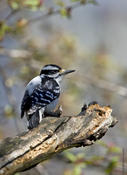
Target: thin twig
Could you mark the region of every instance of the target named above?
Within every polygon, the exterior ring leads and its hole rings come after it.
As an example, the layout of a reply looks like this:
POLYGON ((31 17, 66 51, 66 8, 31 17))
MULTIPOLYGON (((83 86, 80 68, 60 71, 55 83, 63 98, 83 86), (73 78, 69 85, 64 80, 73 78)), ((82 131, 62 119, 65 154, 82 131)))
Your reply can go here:
MULTIPOLYGON (((50 8, 46 13, 35 18, 32 18, 28 20, 27 24, 29 24, 33 22, 36 22, 43 19, 47 18, 47 17, 56 15, 60 14, 60 11, 62 10, 58 9, 54 10, 53 8, 50 8)), ((79 3, 74 4, 70 6, 66 6, 65 9, 71 9, 71 10, 81 6, 82 5, 79 1, 79 3)))
MULTIPOLYGON (((61 9, 56 9, 50 8, 45 14, 41 14, 40 16, 33 18, 29 19, 26 24, 27 25, 31 23, 36 22, 40 20, 44 19, 50 16, 54 16, 55 15, 60 14, 61 9)), ((70 10, 74 9, 83 5, 84 4, 79 2, 77 3, 76 3, 72 5, 66 6, 65 9, 70 10)), ((11 13, 3 20, 7 21, 12 17, 18 12, 19 12, 20 9, 16 9, 18 10, 12 10, 11 13)), ((87 4, 86 2, 85 5, 87 4)))
POLYGON ((11 8, 11 11, 6 17, 4 20, 5 21, 7 21, 16 14, 19 10, 20 9, 12 10, 11 8))

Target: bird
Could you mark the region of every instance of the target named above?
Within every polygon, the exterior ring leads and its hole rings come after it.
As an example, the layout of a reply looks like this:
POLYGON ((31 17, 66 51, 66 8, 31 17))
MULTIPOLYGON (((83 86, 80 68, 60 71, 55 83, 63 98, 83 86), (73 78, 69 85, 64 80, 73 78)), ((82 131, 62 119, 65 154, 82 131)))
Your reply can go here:
POLYGON ((53 111, 58 103, 61 92, 61 83, 65 75, 69 74, 75 71, 76 70, 67 70, 63 69, 59 66, 55 64, 46 64, 41 70, 39 75, 34 78, 27 84, 23 98, 21 104, 21 117, 22 119, 25 115, 28 121, 28 122, 27 126, 29 130, 34 128, 38 126, 44 116, 45 113, 49 113, 53 111))

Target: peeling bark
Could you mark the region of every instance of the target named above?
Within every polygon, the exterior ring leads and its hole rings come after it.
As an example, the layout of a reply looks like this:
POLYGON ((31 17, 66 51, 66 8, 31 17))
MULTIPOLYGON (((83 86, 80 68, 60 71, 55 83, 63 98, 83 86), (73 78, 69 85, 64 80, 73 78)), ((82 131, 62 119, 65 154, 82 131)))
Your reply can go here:
POLYGON ((0 147, 0 175, 11 175, 17 172, 24 171, 31 168, 41 162, 49 158, 56 153, 61 152, 67 149, 74 147, 88 146, 92 144, 97 140, 104 136, 107 131, 109 127, 113 127, 117 123, 116 119, 112 117, 111 112, 112 114, 112 109, 106 106, 102 107, 97 104, 91 104, 86 110, 84 115, 78 116, 66 116, 58 118, 48 117, 43 119, 42 123, 36 128, 27 132, 22 133, 14 138, 7 138, 1 142, 0 147))

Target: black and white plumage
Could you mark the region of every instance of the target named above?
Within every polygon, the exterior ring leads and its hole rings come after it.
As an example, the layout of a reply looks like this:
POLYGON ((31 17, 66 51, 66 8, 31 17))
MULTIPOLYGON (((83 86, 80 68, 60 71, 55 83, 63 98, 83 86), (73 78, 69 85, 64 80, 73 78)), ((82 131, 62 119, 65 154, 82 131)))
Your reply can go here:
POLYGON ((50 64, 48 64, 43 67, 40 73, 40 75, 32 79, 28 84, 22 101, 21 108, 21 117, 22 119, 24 115, 26 115, 28 122, 28 128, 31 129, 37 126, 41 121, 43 116, 44 116, 44 112, 50 112, 54 110, 56 106, 57 105, 61 90, 60 87, 60 83, 62 79, 64 76, 65 75, 69 73, 74 72, 74 70, 64 70, 60 67, 56 65, 50 64))

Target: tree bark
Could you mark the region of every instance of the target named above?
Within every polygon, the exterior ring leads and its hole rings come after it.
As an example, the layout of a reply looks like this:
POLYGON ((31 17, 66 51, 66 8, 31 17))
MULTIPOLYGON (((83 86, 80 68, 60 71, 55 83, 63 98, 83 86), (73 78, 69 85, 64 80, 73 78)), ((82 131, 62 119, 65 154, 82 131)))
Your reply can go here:
POLYGON ((109 127, 113 127, 118 121, 111 115, 112 109, 106 106, 102 107, 97 104, 89 106, 86 110, 84 115, 78 116, 65 116, 58 118, 48 117, 43 119, 41 124, 36 128, 32 130, 22 133, 14 138, 7 138, 1 141, 0 148, 0 175, 11 175, 17 172, 24 171, 31 168, 41 162, 45 160, 58 153, 70 148, 75 147, 88 146, 92 144, 97 140, 104 136, 107 131, 109 127))

